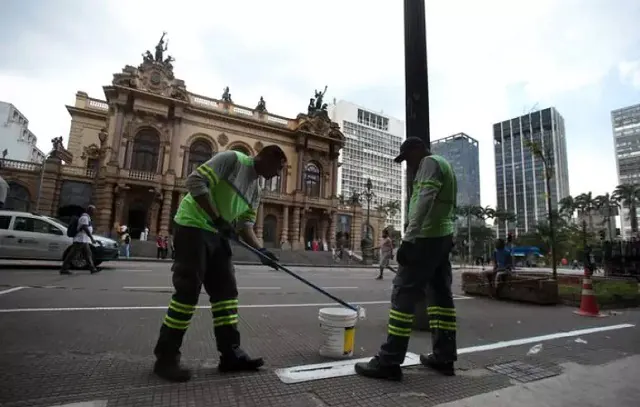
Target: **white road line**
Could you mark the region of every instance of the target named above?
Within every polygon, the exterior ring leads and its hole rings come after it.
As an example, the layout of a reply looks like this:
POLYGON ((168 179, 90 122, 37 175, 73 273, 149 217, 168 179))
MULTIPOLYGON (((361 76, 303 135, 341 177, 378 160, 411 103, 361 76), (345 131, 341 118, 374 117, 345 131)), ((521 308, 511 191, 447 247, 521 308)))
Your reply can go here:
POLYGON ((351 290, 358 289, 358 287, 322 287, 323 289, 328 290, 341 290, 339 289, 351 290))
POLYGON ((1 291, 0 290, 0 295, 8 294, 12 292, 18 291, 23 289, 26 287, 13 287, 13 288, 1 291))
POLYGON ((507 341, 503 341, 485 345, 481 345, 460 349, 458 350, 458 354, 462 354, 480 352, 534 343, 569 337, 572 337, 591 334, 608 331, 636 327, 632 324, 620 324, 609 326, 597 327, 578 330, 561 332, 545 335, 507 341))
MULTIPOLYGON (((126 286, 122 288, 125 290, 172 290, 175 288, 171 287, 159 287, 161 286, 154 287, 132 286, 126 286)), ((283 288, 279 287, 237 287, 238 289, 243 290, 280 290, 283 288)))
POLYGON ((59 404, 51 406, 49 407, 107 407, 108 405, 108 400, 95 400, 93 401, 88 401, 76 403, 66 404, 63 405, 59 404))
MULTIPOLYGON (((360 359, 299 366, 281 369, 277 369, 276 373, 282 382, 290 384, 329 378, 340 377, 355 375, 354 364, 368 361, 372 358, 368 357, 360 359)), ((590 334, 615 330, 636 327, 632 324, 620 324, 610 326, 598 327, 565 332, 561 332, 540 336, 524 338, 458 349, 458 354, 466 354, 517 346, 534 343, 569 337, 583 336, 590 334)), ((419 356, 409 352, 406 357, 402 366, 411 366, 420 364, 419 356)))
MULTIPOLYGON (((167 309, 166 305, 161 306, 117 306, 95 307, 71 307, 49 308, 24 308, 0 309, 0 313, 38 312, 56 312, 79 311, 126 311, 167 309)), ((241 304, 237 308, 281 308, 304 307, 312 307, 339 306, 333 302, 327 303, 305 303, 301 304, 297 303, 273 304, 241 304)), ((380 301, 358 301, 349 303, 356 305, 380 305, 389 304, 390 300, 382 300, 380 301)), ((198 309, 209 309, 211 306, 197 306, 198 309)), ((465 298, 454 298, 454 300, 472 299, 469 297, 465 298)))

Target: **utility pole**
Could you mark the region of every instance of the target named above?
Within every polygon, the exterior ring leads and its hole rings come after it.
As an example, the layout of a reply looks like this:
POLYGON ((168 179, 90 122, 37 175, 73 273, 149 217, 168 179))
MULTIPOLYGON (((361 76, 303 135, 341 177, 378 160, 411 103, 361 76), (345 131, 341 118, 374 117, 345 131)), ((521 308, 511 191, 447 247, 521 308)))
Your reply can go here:
MULTIPOLYGON (((425 0, 404 0, 404 42, 405 64, 405 92, 406 110, 405 114, 406 128, 406 137, 420 137, 426 145, 430 147, 428 78, 425 0)), ((414 325, 417 330, 429 330, 429 320, 426 311, 426 301, 417 304, 414 325)), ((406 179, 406 209, 410 200, 413 182, 417 169, 407 166, 406 179)))

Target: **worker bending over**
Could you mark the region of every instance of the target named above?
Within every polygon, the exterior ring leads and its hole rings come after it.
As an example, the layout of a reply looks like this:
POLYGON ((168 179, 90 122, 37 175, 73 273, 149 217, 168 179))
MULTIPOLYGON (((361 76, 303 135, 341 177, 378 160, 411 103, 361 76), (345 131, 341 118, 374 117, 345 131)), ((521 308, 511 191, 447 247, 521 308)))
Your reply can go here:
POLYGON ((217 348, 220 354, 219 371, 224 372, 257 370, 264 363, 262 358, 251 358, 240 348, 240 334, 238 330, 238 294, 229 239, 236 237, 236 231, 244 241, 262 253, 261 260, 263 264, 276 268, 277 257, 263 248, 253 229, 260 200, 259 176, 269 179, 279 174, 286 162, 286 157, 281 148, 275 145, 265 147, 253 158, 236 151, 228 151, 219 153, 193 171, 186 180, 187 194, 180 204, 174 219, 176 224, 174 235, 175 257, 172 268, 174 292, 160 330, 160 334, 154 352, 157 359, 153 370, 158 376, 171 381, 188 381, 191 373, 180 365, 180 350, 184 335, 195 312, 201 289, 203 284, 210 299, 217 348), (235 221, 237 230, 230 224, 235 221))

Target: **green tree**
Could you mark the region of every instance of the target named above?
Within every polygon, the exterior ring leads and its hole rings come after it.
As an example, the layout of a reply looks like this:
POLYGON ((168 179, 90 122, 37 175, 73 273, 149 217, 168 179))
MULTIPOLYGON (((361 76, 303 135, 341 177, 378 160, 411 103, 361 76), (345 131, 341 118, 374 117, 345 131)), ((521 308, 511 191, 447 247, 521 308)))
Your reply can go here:
POLYGON ((620 204, 629 210, 628 217, 630 221, 631 230, 633 234, 637 234, 638 230, 637 207, 640 201, 640 185, 626 184, 621 184, 616 187, 613 193, 613 199, 620 204))
POLYGON ((456 211, 457 215, 463 216, 466 218, 467 226, 467 231, 466 235, 467 247, 468 260, 470 263, 472 256, 472 227, 471 229, 472 218, 480 219, 482 215, 483 208, 479 206, 471 205, 464 205, 456 207, 456 211))
POLYGON ((553 279, 557 279, 557 263, 555 241, 555 232, 554 217, 552 213, 553 209, 551 197, 551 188, 550 183, 555 173, 554 168, 553 153, 551 149, 551 143, 547 143, 545 150, 537 143, 530 140, 525 140, 524 143, 530 150, 533 155, 543 163, 546 197, 548 212, 547 221, 548 219, 551 247, 552 274, 553 279))
POLYGON ((573 197, 568 196, 563 198, 559 202, 559 210, 560 214, 568 219, 572 219, 577 207, 576 203, 573 197))
POLYGON ((590 231, 594 231, 593 218, 593 213, 596 209, 597 203, 593 196, 591 190, 590 192, 581 194, 576 197, 575 200, 576 207, 583 218, 583 224, 585 224, 588 218, 588 222, 590 231))
POLYGON ((620 205, 608 192, 604 195, 599 195, 594 198, 596 208, 600 211, 604 218, 604 222, 607 226, 607 232, 606 234, 608 239, 611 240, 615 237, 615 231, 612 224, 612 219, 616 216, 618 209, 620 205))
POLYGON ((394 218, 400 211, 401 213, 401 202, 398 200, 394 200, 386 203, 386 207, 388 215, 390 218, 394 218))

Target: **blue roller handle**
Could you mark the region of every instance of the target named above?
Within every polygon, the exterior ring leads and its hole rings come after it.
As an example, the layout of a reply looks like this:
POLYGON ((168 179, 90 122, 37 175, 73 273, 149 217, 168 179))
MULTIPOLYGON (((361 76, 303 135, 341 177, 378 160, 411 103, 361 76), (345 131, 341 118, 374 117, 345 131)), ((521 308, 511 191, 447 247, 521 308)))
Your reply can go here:
POLYGON ((259 257, 274 262, 277 267, 288 274, 319 292, 330 298, 336 302, 354 311, 358 312, 357 307, 349 304, 343 300, 331 294, 320 287, 298 275, 288 269, 279 263, 267 257, 263 253, 249 245, 241 240, 236 238, 232 238, 234 241, 255 254, 259 257))

